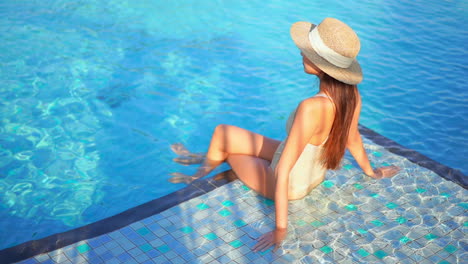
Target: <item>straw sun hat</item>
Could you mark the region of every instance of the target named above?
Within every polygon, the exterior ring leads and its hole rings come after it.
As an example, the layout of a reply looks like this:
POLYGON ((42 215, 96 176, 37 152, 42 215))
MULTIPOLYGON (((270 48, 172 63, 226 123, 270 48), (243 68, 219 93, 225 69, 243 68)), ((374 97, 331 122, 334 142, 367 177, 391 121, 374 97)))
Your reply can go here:
POLYGON ((362 71, 360 66, 356 59, 356 57, 360 49, 360 44, 359 39, 355 32, 347 25, 339 20, 332 18, 325 18, 319 25, 315 25, 308 22, 297 22, 292 25, 290 31, 291 36, 296 45, 304 54, 308 59, 324 72, 336 79, 342 82, 353 85, 360 83, 362 80, 362 71))

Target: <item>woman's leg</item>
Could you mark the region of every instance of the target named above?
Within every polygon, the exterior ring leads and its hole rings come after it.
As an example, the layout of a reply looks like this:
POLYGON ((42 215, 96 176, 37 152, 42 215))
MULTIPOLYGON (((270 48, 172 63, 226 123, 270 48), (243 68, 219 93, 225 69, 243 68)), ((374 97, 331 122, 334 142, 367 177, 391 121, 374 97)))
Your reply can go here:
POLYGON ((258 193, 267 198, 274 200, 275 187, 276 183, 273 170, 270 167, 270 162, 264 159, 252 156, 235 154, 231 154, 227 160, 233 170, 238 178, 246 185, 258 193))
MULTIPOLYGON (((202 165, 198 168, 197 172, 193 175, 191 180, 182 181, 188 183, 192 180, 200 178, 206 175, 223 162, 231 155, 244 155, 251 156, 265 160, 269 163, 272 159, 275 151, 280 143, 280 141, 272 139, 256 133, 235 126, 225 125, 218 125, 213 133, 208 151, 202 165)), ((176 175, 177 179, 175 180, 180 182, 181 175, 176 175)), ((169 181, 176 182, 171 180, 169 181)))

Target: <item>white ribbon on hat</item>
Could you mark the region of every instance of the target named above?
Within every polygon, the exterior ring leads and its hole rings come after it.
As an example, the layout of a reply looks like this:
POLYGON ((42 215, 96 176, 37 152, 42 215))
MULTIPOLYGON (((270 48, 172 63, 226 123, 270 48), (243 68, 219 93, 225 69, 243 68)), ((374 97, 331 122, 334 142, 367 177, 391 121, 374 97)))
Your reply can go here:
POLYGON ((311 31, 309 33, 309 40, 312 46, 317 53, 323 58, 332 64, 338 67, 343 68, 347 68, 351 65, 355 58, 350 58, 342 55, 330 48, 325 44, 319 34, 318 27, 316 27, 311 31))

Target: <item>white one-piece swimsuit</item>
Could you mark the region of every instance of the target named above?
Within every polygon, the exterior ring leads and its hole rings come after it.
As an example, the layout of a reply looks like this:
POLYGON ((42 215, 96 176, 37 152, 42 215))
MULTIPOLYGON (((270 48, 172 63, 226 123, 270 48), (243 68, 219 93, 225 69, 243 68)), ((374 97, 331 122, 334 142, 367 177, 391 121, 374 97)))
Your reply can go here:
MULTIPOLYGON (((320 161, 320 155, 322 147, 328 138, 323 143, 317 146, 309 143, 307 144, 291 170, 289 176, 289 184, 288 193, 289 199, 298 199, 307 195, 312 189, 323 181, 325 177, 326 170, 320 161)), ((274 156, 270 166, 274 172, 285 146, 286 140, 285 138, 280 144, 274 154, 274 156)), ((295 117, 296 110, 294 110, 289 117, 286 124, 286 129, 288 136, 295 117)), ((330 98, 326 95, 321 93, 314 96, 315 97, 323 97, 330 98)))

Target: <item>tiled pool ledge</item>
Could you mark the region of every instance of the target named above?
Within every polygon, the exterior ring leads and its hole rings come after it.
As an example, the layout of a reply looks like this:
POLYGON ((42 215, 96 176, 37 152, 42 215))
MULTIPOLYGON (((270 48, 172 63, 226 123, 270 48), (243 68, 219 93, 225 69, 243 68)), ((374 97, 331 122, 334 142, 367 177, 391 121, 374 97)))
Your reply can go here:
MULTIPOLYGON (((297 237, 294 243, 286 242, 281 257, 270 252, 252 253, 250 248, 258 235, 272 226, 274 214, 272 201, 261 198, 237 181, 226 186, 227 181, 200 180, 176 192, 128 210, 122 213, 86 226, 6 249, 0 251, 0 262, 47 263, 141 263, 153 260, 157 263, 172 262, 226 263, 271 262, 287 263, 292 260, 331 262, 372 262, 381 261, 391 263, 396 259, 402 263, 447 263, 466 253, 466 243, 464 239, 467 229, 465 189, 453 184, 435 193, 432 187, 422 183, 430 183, 427 176, 419 182, 417 188, 401 189, 404 193, 393 192, 378 188, 380 183, 363 177, 358 168, 346 159, 342 171, 350 175, 344 177, 335 172, 316 190, 304 200, 292 203, 290 220, 293 232, 297 237), (450 210, 452 218, 441 216, 435 220, 419 218, 415 213, 428 213, 428 209, 438 205, 450 210), (416 195, 430 195, 435 199, 424 211, 414 210, 418 202, 411 201, 416 195), (432 228, 415 228, 419 225, 413 221, 432 224, 432 228), (436 220, 445 225, 441 231, 435 227, 436 220), (331 239, 332 234, 340 234, 340 239, 331 239), (402 194, 407 195, 410 199, 401 198, 402 194), (449 230, 454 236, 445 236, 449 230), (383 240, 374 240, 383 235, 383 240), (450 188, 458 193, 450 193, 450 188), (322 201, 316 197, 326 197, 322 201), (444 205, 449 199, 453 202, 444 205), (310 206, 315 203, 320 206, 310 206)), ((426 168, 466 188, 466 177, 460 172, 447 167, 411 150, 407 149, 367 128, 360 126, 361 134, 381 147, 370 152, 374 158, 384 156, 386 151, 405 157, 413 163, 426 168)), ((415 174, 424 171, 417 168, 410 168, 415 174)), ((379 166, 394 160, 382 159, 379 166)))
POLYGON ((390 139, 385 137, 370 129, 364 126, 359 125, 359 129, 362 135, 369 139, 375 143, 383 147, 387 150, 393 153, 406 158, 412 162, 420 166, 431 170, 440 176, 446 179, 454 182, 466 189, 468 188, 468 180, 466 175, 465 175, 459 170, 454 169, 440 163, 416 151, 405 147, 390 139))

